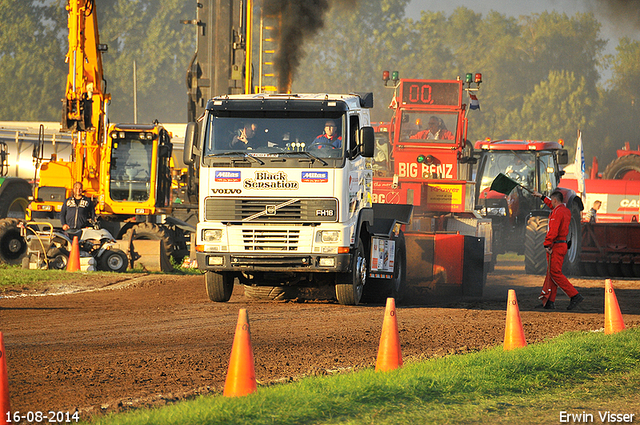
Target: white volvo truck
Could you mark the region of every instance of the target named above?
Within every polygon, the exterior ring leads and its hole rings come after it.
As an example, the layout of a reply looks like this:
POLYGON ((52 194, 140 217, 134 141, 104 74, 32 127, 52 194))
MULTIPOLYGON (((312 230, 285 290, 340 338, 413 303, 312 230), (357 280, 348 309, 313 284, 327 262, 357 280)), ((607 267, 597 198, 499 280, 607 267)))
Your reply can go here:
POLYGON ((245 287, 245 293, 266 294, 293 288, 334 285, 337 302, 347 305, 359 304, 363 296, 378 301, 388 296, 401 297, 405 280, 406 254, 401 225, 408 222, 412 211, 412 205, 372 204, 372 172, 370 162, 374 145, 374 131, 370 124, 369 110, 373 105, 373 95, 369 93, 361 95, 295 94, 230 95, 211 99, 198 123, 188 123, 185 140, 184 161, 199 169, 199 221, 197 226, 196 249, 198 267, 205 271, 206 292, 213 302, 229 301, 236 277, 245 287))

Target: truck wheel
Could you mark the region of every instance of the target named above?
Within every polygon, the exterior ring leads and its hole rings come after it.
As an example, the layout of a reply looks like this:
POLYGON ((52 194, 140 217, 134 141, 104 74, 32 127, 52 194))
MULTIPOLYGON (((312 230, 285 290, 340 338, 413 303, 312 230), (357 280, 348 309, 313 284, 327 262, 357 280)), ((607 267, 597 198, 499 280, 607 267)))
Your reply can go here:
POLYGON ((268 286, 248 285, 244 285, 244 295, 250 298, 266 300, 282 300, 295 298, 297 295, 297 288, 286 286, 268 286))
POLYGON ((26 181, 17 178, 5 180, 6 185, 0 193, 0 218, 15 218, 24 219, 26 216, 26 211, 29 204, 28 198, 32 195, 31 187, 26 181))
POLYGON ((135 225, 127 230, 122 237, 123 240, 131 240, 133 235, 133 240, 158 240, 162 241, 165 252, 167 256, 171 255, 173 251, 174 239, 170 230, 166 227, 157 224, 144 222, 135 225))
POLYGON ((356 248, 353 254, 353 260, 351 272, 339 274, 337 278, 337 282, 335 286, 336 297, 338 302, 343 305, 356 305, 360 302, 367 277, 367 259, 365 255, 364 246, 360 239, 356 248))
POLYGON ((48 268, 55 270, 65 270, 67 266, 69 257, 69 253, 66 249, 62 248, 55 248, 47 253, 48 261, 48 268))
POLYGON ((603 179, 640 180, 640 155, 630 154, 618 158, 608 164, 603 173, 603 179))
POLYGON ((396 302, 401 302, 404 296, 405 289, 406 283, 406 254, 404 249, 398 248, 395 254, 394 265, 395 263, 394 278, 390 282, 390 288, 391 290, 390 297, 394 298, 396 302))
POLYGON ((18 227, 19 219, 8 218, 4 219, 0 219, 0 263, 15 264, 22 264, 22 257, 26 254, 27 246, 25 239, 21 235, 18 227))
POLYGON ((544 248, 544 240, 546 236, 548 225, 548 217, 544 217, 534 216, 529 219, 525 231, 525 273, 530 274, 545 275, 547 270, 546 252, 544 248))
POLYGON ((571 219, 569 229, 569 234, 568 239, 571 240, 571 246, 568 250, 565 256, 563 266, 563 273, 566 275, 578 275, 580 271, 580 259, 582 239, 581 224, 581 213, 577 204, 575 202, 571 208, 571 219))
POLYGON ((366 302, 381 303, 385 303, 388 297, 394 298, 397 303, 401 302, 404 296, 406 287, 406 255, 405 248, 404 237, 402 234, 397 240, 394 256, 394 261, 395 267, 393 279, 384 279, 368 278, 363 293, 362 300, 366 302))
POLYGON ((230 298, 232 294, 234 282, 234 277, 232 273, 228 272, 221 272, 219 273, 208 271, 205 274, 205 281, 207 294, 210 300, 216 302, 227 302, 230 298))
POLYGON ((106 271, 122 273, 126 271, 128 266, 129 260, 126 254, 122 251, 118 249, 111 249, 105 251, 99 259, 99 266, 101 270, 106 271))

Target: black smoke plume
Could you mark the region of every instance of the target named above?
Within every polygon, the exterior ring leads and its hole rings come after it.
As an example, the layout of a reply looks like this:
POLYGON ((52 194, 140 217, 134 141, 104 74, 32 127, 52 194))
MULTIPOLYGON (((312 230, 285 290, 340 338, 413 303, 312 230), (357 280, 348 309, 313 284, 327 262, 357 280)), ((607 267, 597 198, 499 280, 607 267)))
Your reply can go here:
POLYGON ((611 22, 615 22, 619 24, 632 24, 636 29, 640 29, 640 0, 592 0, 590 5, 594 6, 597 12, 607 17, 611 22))
POLYGON ((303 45, 308 38, 316 34, 324 25, 325 16, 333 4, 355 4, 356 0, 262 0, 263 15, 279 17, 280 25, 276 27, 273 37, 277 41, 278 47, 274 59, 274 65, 277 76, 279 92, 285 93, 289 91, 297 68, 303 56, 303 45))

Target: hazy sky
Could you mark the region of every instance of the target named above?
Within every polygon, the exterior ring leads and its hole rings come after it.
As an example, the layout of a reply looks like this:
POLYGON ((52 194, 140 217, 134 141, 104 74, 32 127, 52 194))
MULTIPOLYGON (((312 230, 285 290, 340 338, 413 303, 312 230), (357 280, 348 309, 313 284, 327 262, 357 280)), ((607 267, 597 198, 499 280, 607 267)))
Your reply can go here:
POLYGON ((511 16, 527 15, 547 11, 556 11, 571 16, 578 12, 584 13, 593 12, 595 17, 602 24, 601 35, 603 39, 610 40, 606 53, 615 53, 615 47, 618 43, 619 38, 625 36, 635 39, 640 39, 640 27, 639 23, 640 9, 640 1, 636 0, 499 0, 450 0, 446 1, 428 0, 412 0, 407 10, 407 16, 418 20, 421 10, 442 11, 449 15, 458 7, 463 6, 483 15, 492 10, 511 16), (621 13, 615 14, 615 6, 621 4, 625 5, 621 9, 621 13))

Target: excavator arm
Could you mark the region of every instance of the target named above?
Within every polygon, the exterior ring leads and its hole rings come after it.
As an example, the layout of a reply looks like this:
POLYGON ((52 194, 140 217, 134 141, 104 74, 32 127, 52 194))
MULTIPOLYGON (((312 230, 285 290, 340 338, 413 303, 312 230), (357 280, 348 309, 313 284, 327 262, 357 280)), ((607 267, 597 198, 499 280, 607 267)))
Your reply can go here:
POLYGON ((99 173, 101 141, 104 137, 105 119, 105 105, 110 99, 110 95, 105 93, 106 83, 103 77, 102 53, 107 51, 107 44, 100 44, 99 39, 97 16, 95 12, 95 0, 70 0, 67 4, 69 37, 69 51, 65 59, 69 67, 63 104, 62 131, 71 131, 76 142, 75 159, 76 166, 72 173, 75 180, 84 181, 89 191, 98 189, 97 177, 99 173))

